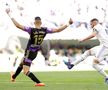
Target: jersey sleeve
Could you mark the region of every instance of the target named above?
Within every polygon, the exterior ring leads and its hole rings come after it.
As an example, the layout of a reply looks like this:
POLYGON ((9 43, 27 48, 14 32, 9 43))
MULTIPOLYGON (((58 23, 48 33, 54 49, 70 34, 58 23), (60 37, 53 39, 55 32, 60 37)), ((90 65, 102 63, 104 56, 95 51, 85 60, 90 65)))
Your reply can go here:
POLYGON ((51 30, 54 30, 50 28, 46 28, 46 32, 49 33, 53 33, 53 31, 51 30))
POLYGON ((30 35, 31 31, 31 27, 24 27, 24 31, 28 32, 30 35))

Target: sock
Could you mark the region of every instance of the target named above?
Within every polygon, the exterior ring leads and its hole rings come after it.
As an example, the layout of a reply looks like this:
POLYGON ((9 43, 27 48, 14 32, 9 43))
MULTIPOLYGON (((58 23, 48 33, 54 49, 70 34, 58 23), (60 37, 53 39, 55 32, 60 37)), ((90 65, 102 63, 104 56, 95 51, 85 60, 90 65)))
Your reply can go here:
POLYGON ((37 78, 32 72, 28 72, 26 75, 32 80, 37 83, 41 83, 37 78))
POLYGON ((11 77, 15 79, 19 74, 22 70, 24 68, 21 66, 19 66, 16 71, 14 75, 11 77))
POLYGON ((76 65, 83 61, 84 59, 82 57, 72 63, 72 65, 76 65))
POLYGON ((76 65, 83 61, 84 60, 90 55, 90 51, 88 50, 83 53, 85 54, 82 54, 80 58, 74 62, 73 61, 72 65, 76 65))
POLYGON ((96 64, 93 64, 93 68, 97 70, 102 76, 103 74, 103 76, 108 78, 108 74, 103 70, 104 69, 98 66, 100 65, 96 64))

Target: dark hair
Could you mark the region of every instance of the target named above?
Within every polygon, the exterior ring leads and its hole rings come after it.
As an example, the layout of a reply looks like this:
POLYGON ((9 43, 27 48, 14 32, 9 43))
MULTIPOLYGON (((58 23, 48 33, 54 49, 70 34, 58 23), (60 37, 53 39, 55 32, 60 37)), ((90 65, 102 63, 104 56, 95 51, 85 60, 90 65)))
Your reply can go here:
POLYGON ((100 21, 96 18, 93 18, 93 20, 92 18, 90 22, 97 21, 98 22, 100 21))
POLYGON ((34 18, 36 19, 34 20, 40 20, 42 19, 38 16, 34 18))

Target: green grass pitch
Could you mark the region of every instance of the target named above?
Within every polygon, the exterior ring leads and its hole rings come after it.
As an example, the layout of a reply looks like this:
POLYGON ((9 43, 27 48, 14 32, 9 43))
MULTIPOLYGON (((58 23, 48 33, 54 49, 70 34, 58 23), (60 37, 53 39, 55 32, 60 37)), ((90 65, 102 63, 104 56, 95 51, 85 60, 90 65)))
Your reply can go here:
POLYGON ((94 71, 77 71, 75 72, 72 71, 68 72, 36 72, 33 74, 37 75, 37 76, 40 80, 46 84, 46 86, 44 87, 36 87, 34 86, 34 82, 33 82, 27 77, 22 73, 17 77, 16 82, 10 82, 10 74, 8 73, 0 73, 0 90, 108 90, 108 85, 104 83, 104 78, 96 72, 94 71))

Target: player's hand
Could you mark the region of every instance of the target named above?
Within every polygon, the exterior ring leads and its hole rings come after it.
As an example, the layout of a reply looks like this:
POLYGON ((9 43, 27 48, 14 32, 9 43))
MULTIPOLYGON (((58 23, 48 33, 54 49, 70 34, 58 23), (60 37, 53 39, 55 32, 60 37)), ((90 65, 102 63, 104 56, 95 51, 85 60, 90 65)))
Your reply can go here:
POLYGON ((7 10, 6 8, 6 13, 9 14, 10 12, 10 8, 8 8, 7 10))
POLYGON ((69 25, 73 24, 73 21, 70 17, 69 21, 69 25))
POLYGON ((9 7, 7 10, 6 8, 6 13, 7 13, 10 18, 11 16, 11 12, 12 12, 9 7))

